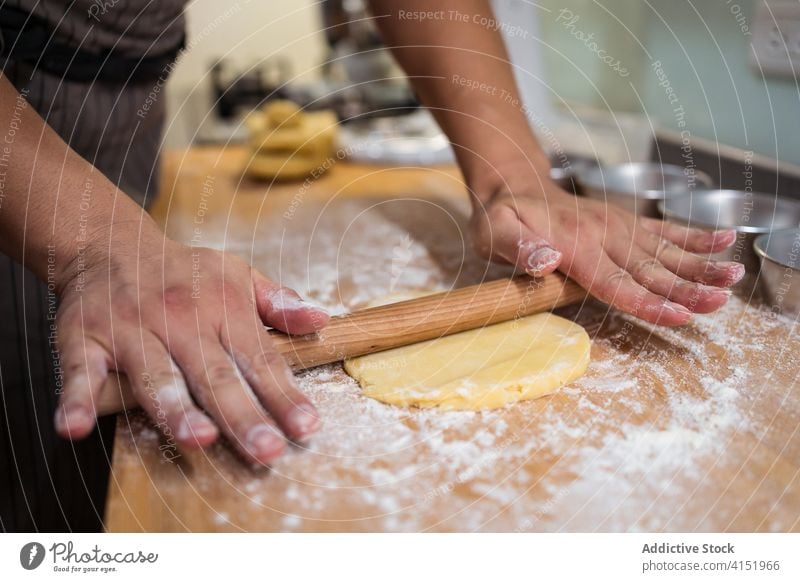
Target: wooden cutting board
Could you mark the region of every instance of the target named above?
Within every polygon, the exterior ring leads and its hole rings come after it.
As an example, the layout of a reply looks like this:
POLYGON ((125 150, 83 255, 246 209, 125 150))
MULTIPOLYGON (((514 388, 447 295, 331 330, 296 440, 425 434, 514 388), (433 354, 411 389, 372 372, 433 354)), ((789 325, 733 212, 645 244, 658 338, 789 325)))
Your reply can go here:
MULTIPOLYGON (((255 470, 242 464, 224 444, 170 461, 163 453, 165 444, 140 412, 119 416, 106 518, 110 531, 800 531, 800 356, 800 339, 795 321, 773 316, 755 300, 735 296, 726 308, 680 329, 656 329, 592 301, 558 312, 582 324, 593 338, 592 363, 585 377, 549 397, 496 411, 473 413, 401 410, 367 399, 337 363, 299 374, 299 383, 317 405, 326 424, 310 443, 293 447, 271 470, 255 470)), ((395 169, 337 163, 319 179, 270 187, 241 178, 247 154, 239 149, 196 148, 166 155, 162 194, 152 212, 173 238, 234 251, 269 276, 339 313, 357 308, 384 295, 453 288, 508 275, 508 268, 487 264, 470 252, 465 232, 469 208, 458 173, 453 168, 395 169)))

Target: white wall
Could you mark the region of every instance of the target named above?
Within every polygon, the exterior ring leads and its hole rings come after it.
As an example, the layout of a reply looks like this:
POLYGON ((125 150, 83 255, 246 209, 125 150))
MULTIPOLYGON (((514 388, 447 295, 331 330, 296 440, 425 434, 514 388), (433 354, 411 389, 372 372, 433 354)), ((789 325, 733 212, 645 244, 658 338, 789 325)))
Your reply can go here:
POLYGON ((176 67, 167 86, 168 111, 166 147, 178 147, 187 145, 196 121, 197 111, 206 112, 210 106, 208 70, 217 57, 223 56, 236 67, 248 67, 269 56, 280 55, 287 57, 292 65, 293 72, 302 76, 315 76, 317 66, 325 56, 325 43, 321 28, 320 12, 316 2, 309 0, 194 0, 187 5, 187 50, 176 67))

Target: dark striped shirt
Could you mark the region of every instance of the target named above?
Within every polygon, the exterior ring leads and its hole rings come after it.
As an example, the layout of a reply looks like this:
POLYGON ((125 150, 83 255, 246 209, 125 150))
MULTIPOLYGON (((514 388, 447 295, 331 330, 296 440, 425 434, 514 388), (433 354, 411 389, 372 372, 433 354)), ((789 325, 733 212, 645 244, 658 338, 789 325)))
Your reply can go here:
MULTIPOLYGON (((50 289, 9 257, 0 254, 0 531, 96 531, 101 529, 112 449, 115 417, 102 418, 98 429, 89 438, 77 443, 64 441, 55 436, 52 421, 58 398, 56 355, 51 348, 53 296, 50 289)), ((152 100, 152 84, 125 85, 72 82, 35 68, 32 63, 11 61, 3 63, 3 72, 51 127, 75 150, 142 205, 151 198, 158 183, 158 158, 164 114, 163 90, 152 100), (147 101, 147 115, 136 115, 147 101)), ((112 48, 132 58, 169 51, 179 43, 183 34, 183 0, 84 1, 60 2, 52 0, 13 0, 5 4, 25 9, 46 21, 57 44, 95 53, 112 48)))
POLYGON ((187 0, 74 0, 70 2, 54 0, 7 0, 6 6, 20 9, 46 21, 53 31, 53 38, 61 44, 96 53, 113 48, 125 56, 138 57, 147 54, 161 54, 179 45, 184 32, 184 7, 187 0))

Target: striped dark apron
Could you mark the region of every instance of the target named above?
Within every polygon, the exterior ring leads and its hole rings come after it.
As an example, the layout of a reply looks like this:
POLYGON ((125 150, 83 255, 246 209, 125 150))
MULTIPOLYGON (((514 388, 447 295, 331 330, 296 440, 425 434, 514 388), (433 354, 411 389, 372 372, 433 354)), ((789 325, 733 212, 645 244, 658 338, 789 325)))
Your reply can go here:
MULTIPOLYGON (((183 43, 184 23, 182 12, 184 0, 81 0, 70 2, 47 0, 21 0, 1 3, 0 16, 3 73, 27 98, 30 104, 68 144, 140 204, 148 204, 158 183, 158 156, 165 111, 163 97, 154 101, 146 115, 136 115, 155 85, 171 68, 183 43)), ((55 436, 52 421, 58 394, 57 358, 52 345, 55 300, 45 284, 8 257, 0 254, 0 459, 0 531, 96 531, 101 529, 113 443, 114 417, 104 418, 90 437, 74 444, 55 436)))

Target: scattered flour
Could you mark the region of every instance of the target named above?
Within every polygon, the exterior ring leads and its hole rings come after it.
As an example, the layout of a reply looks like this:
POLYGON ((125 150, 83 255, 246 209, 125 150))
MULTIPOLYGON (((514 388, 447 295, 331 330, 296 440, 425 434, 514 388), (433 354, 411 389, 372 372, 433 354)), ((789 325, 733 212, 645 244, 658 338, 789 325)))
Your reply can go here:
MULTIPOLYGON (((326 423, 308 445, 295 447, 266 474, 248 471, 220 444, 207 459, 209 464, 191 480, 198 493, 225 490, 231 504, 214 520, 217 525, 242 529, 409 531, 429 530, 576 531, 618 531, 759 529, 784 530, 798 527, 800 516, 796 498, 785 497, 785 484, 756 476, 768 473, 771 460, 756 452, 771 443, 776 416, 800 424, 797 408, 785 409, 786 401, 798 402, 795 376, 800 345, 794 320, 772 318, 735 296, 719 313, 697 316, 689 327, 674 329, 653 327, 593 302, 564 311, 593 334, 593 359, 586 376, 548 397, 485 413, 398 409, 367 398, 337 364, 299 373, 298 384, 314 401, 326 423), (740 512, 743 503, 761 512, 740 512)), ((386 293, 465 285, 506 273, 465 254, 466 247, 421 239, 438 233, 424 223, 410 240, 402 216, 380 215, 368 203, 352 202, 323 228, 291 227, 249 259, 279 282, 293 287, 336 314, 355 309, 386 293), (369 233, 348 247, 349 216, 369 212, 369 233), (288 256, 299 264, 275 266, 268 257, 288 256)), ((151 446, 158 436, 149 425, 133 417, 134 444, 151 446)), ((800 434, 775 443, 773 448, 800 456, 800 434)), ((450 233, 441 240, 459 240, 450 233)))

